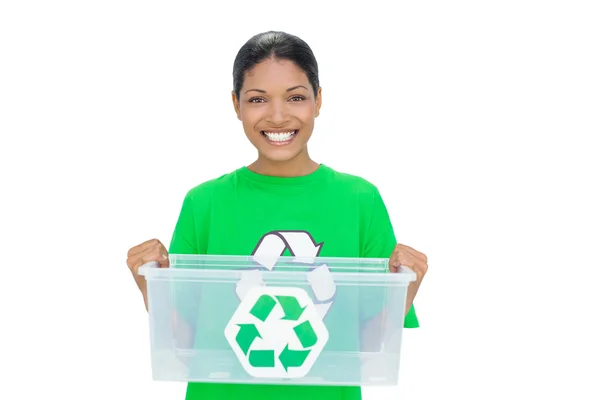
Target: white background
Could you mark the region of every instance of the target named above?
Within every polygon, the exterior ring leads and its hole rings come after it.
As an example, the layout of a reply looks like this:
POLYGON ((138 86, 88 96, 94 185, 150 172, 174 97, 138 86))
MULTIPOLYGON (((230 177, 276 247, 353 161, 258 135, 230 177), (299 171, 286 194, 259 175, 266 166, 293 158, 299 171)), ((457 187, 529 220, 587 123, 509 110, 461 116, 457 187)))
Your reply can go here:
POLYGON ((63 1, 12 1, 0 4, 0 157, 2 186, 0 220, 3 273, 0 280, 0 398, 183 399, 186 386, 150 380, 147 315, 125 262, 128 248, 154 236, 168 243, 185 192, 197 184, 253 161, 254 154, 231 107, 231 68, 237 50, 254 33, 277 28, 301 36, 312 46, 320 65, 324 104, 309 148, 315 159, 341 171, 359 174, 380 187, 391 213, 399 241, 427 253, 431 267, 416 301, 422 328, 405 332, 400 387, 365 389, 365 399, 465 399, 600 398, 597 380, 600 370, 599 245, 600 17, 594 1, 446 1, 334 3, 328 2, 233 2, 63 1))

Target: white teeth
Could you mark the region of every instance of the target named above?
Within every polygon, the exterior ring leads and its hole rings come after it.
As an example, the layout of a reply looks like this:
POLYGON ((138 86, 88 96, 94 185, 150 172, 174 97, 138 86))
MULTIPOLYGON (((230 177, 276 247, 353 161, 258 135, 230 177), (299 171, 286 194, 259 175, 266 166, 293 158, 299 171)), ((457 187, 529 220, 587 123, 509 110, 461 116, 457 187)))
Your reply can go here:
POLYGON ((281 142, 289 140, 295 133, 295 131, 277 133, 273 133, 264 131, 263 132, 267 138, 271 141, 277 142, 281 142))

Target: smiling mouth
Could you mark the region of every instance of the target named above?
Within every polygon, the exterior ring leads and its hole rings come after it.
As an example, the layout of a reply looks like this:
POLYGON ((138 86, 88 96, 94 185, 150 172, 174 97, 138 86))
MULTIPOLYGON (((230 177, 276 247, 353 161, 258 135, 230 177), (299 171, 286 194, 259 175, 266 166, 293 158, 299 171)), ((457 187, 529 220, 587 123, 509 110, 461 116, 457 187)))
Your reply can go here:
POLYGON ((299 131, 298 130, 280 131, 274 132, 276 131, 265 131, 261 131, 262 136, 266 138, 270 142, 274 144, 286 144, 292 141, 297 135, 299 131))

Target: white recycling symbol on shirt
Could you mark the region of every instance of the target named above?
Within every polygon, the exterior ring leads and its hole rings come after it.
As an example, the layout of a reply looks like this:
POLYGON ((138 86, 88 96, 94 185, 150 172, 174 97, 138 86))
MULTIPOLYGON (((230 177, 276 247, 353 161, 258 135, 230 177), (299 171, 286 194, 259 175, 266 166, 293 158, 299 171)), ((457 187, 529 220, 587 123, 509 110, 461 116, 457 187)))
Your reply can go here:
MULTIPOLYGON (((274 231, 266 234, 262 237, 252 255, 255 261, 268 270, 273 270, 278 259, 287 250, 294 256, 294 261, 303 264, 311 265, 319 254, 323 244, 317 244, 309 233, 305 231, 274 231)), ((336 286, 332 275, 327 265, 323 264, 307 273, 308 280, 315 298, 313 302, 321 318, 326 315, 332 303, 336 290, 336 286)), ((236 287, 238 297, 241 301, 252 287, 264 285, 259 269, 243 271, 241 278, 236 287)))

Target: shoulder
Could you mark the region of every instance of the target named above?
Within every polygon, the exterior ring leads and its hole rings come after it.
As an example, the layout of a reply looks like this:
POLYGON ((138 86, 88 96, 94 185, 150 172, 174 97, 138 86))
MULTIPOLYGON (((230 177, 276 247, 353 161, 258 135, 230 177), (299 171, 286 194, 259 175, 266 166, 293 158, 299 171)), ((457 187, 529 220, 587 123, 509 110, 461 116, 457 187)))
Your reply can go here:
POLYGON ((210 179, 200 183, 188 190, 185 196, 186 201, 197 201, 208 200, 211 196, 220 191, 227 188, 231 188, 235 183, 238 177, 238 170, 235 170, 210 179))
POLYGON ((373 183, 365 178, 361 176, 341 171, 335 170, 330 168, 332 172, 334 183, 339 186, 346 188, 351 191, 358 194, 363 194, 369 196, 379 196, 379 190, 377 186, 373 183))

